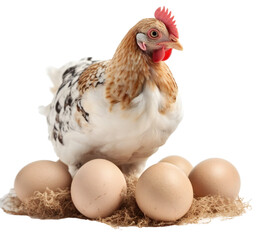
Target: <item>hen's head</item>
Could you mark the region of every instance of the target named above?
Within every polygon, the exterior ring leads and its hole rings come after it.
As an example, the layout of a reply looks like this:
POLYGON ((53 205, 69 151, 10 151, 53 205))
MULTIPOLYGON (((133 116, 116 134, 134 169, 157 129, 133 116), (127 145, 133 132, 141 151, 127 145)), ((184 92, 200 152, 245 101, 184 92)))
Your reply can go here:
POLYGON ((175 23, 174 18, 168 10, 164 8, 158 8, 155 13, 155 18, 150 18, 141 20, 135 27, 136 31, 136 40, 137 44, 141 51, 148 55, 152 58, 153 62, 158 62, 167 60, 170 56, 173 48, 178 50, 182 50, 182 47, 178 40, 179 35, 175 23))

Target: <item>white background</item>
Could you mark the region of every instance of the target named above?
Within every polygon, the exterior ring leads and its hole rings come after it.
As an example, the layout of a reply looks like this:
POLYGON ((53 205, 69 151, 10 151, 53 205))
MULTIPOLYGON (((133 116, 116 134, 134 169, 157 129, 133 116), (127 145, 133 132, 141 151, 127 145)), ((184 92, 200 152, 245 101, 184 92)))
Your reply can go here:
POLYGON ((259 36, 258 32, 259 18, 257 1, 248 0, 238 1, 223 0, 211 1, 202 0, 154 1, 147 0, 135 1, 76 1, 26 1, 9 1, 0 2, 0 109, 1 113, 0 124, 1 147, 0 196, 6 194, 13 185, 14 178, 20 169, 28 163, 41 159, 58 160, 48 139, 46 119, 38 113, 38 106, 48 104, 52 98, 50 91, 51 83, 44 70, 49 66, 60 66, 69 61, 89 56, 104 60, 111 58, 118 44, 130 28, 142 18, 152 17, 157 7, 165 5, 172 11, 176 19, 181 42, 184 48, 183 52, 174 51, 167 63, 171 69, 181 92, 185 114, 184 119, 176 131, 159 151, 149 159, 148 166, 169 155, 177 154, 187 158, 194 165, 208 157, 220 157, 229 160, 239 171, 242 183, 240 194, 247 201, 251 200, 252 210, 240 217, 225 221, 215 220, 208 224, 173 226, 161 228, 125 228, 115 229, 100 223, 76 219, 50 220, 32 219, 26 216, 13 216, 0 211, 0 238, 5 235, 9 239, 67 239, 77 237, 73 239, 96 239, 103 234, 110 239, 154 238, 177 239, 197 238, 202 239, 224 239, 236 237, 254 239, 258 239, 258 225, 259 189, 258 185, 259 139, 259 93, 259 36))

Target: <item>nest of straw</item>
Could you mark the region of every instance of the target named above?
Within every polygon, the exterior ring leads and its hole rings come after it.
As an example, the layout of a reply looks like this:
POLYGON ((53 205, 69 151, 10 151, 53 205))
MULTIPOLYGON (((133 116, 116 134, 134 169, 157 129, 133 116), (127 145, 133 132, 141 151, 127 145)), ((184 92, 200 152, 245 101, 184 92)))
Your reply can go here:
MULTIPOLYGON (((194 198, 192 205, 188 212, 181 218, 175 221, 156 221, 144 215, 138 207, 135 198, 135 189, 137 181, 136 177, 131 176, 126 178, 128 188, 123 201, 119 209, 114 212, 111 216, 103 218, 93 219, 97 221, 108 224, 114 227, 138 226, 139 227, 151 227, 188 224, 198 223, 202 221, 209 222, 212 218, 221 217, 224 219, 242 215, 249 207, 250 209, 249 203, 246 203, 240 198, 233 200, 225 198, 221 196, 207 196, 198 198, 194 198)), ((27 215, 34 218, 47 219, 58 219, 71 217, 74 218, 88 219, 76 209, 71 199, 70 188, 60 189, 55 191, 48 189, 43 193, 39 192, 35 192, 33 196, 25 202, 21 202, 16 196, 12 189, 6 197, 2 199, 2 207, 5 212, 18 215, 27 215)))

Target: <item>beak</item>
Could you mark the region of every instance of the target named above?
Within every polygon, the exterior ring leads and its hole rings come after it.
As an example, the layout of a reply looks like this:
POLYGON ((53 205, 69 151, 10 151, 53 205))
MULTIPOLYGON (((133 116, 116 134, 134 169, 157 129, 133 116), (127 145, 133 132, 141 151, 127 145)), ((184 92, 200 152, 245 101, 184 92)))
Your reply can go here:
POLYGON ((163 46, 166 48, 171 48, 182 51, 183 49, 183 48, 178 39, 179 38, 177 38, 171 34, 170 37, 171 41, 162 42, 158 43, 158 45, 163 46))

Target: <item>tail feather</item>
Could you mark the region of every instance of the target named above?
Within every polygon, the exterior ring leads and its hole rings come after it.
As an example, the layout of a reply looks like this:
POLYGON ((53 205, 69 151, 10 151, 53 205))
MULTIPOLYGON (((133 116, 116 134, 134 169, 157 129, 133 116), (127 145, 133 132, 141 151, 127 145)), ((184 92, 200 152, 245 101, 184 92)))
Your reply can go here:
POLYGON ((49 116, 48 115, 50 111, 50 104, 46 106, 39 106, 38 109, 39 113, 45 116, 49 116))
POLYGON ((50 89, 53 94, 55 94, 57 91, 62 82, 62 77, 63 71, 62 71, 59 69, 54 67, 50 67, 47 69, 47 73, 51 80, 53 84, 53 87, 50 89))
MULTIPOLYGON (((53 86, 54 87, 50 88, 51 92, 55 95, 55 94, 58 90, 58 89, 62 82, 62 78, 63 70, 62 68, 48 67, 47 69, 47 73, 51 80, 53 84, 53 86)), ((48 116, 50 109, 50 104, 46 106, 39 106, 38 111, 39 109, 39 113, 43 115, 48 116)))
MULTIPOLYGON (((50 89, 53 94, 55 95, 57 92, 62 83, 63 79, 63 75, 65 71, 71 67, 79 65, 78 66, 80 67, 81 65, 85 67, 90 65, 97 61, 92 60, 91 56, 90 58, 84 58, 79 61, 75 62, 70 62, 60 68, 52 67, 48 67, 47 69, 47 73, 51 80, 53 84, 53 87, 50 89)), ((39 112, 42 114, 46 116, 49 114, 50 110, 50 104, 46 106, 40 106, 39 108, 39 112)))

